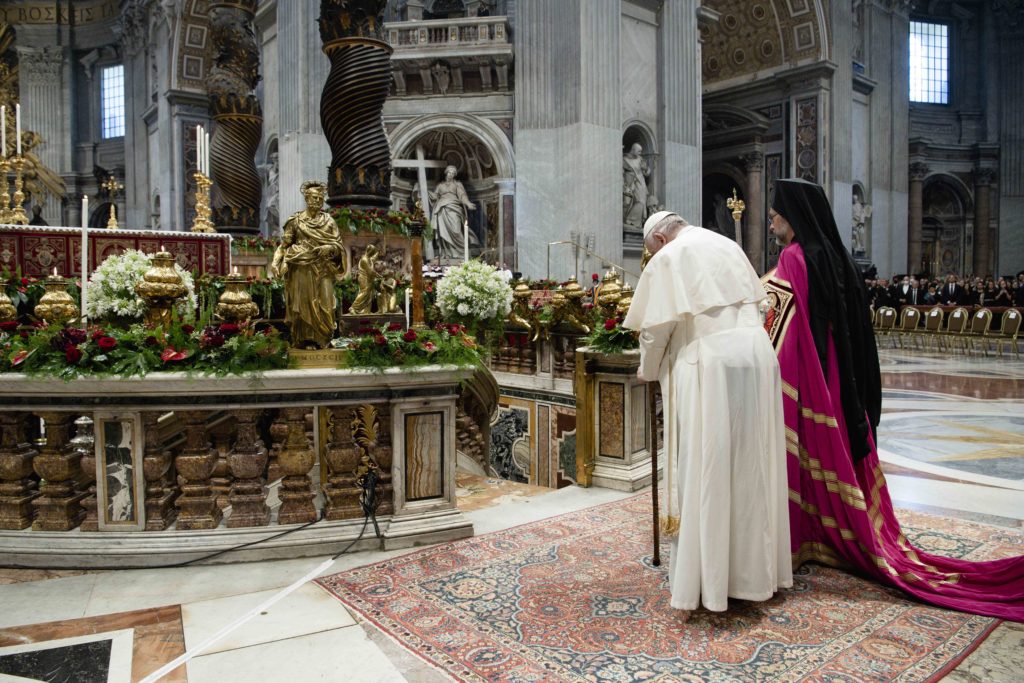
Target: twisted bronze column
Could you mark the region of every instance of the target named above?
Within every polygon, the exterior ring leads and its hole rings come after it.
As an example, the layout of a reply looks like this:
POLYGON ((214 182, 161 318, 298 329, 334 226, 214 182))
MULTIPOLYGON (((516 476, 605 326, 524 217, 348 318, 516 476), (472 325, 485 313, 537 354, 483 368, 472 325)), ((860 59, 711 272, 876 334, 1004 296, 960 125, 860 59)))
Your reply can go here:
POLYGON ((208 81, 211 114, 215 124, 210 142, 210 163, 213 182, 213 221, 219 229, 234 232, 258 232, 262 185, 255 164, 255 156, 262 137, 262 110, 254 91, 259 80, 259 49, 253 27, 257 0, 216 0, 210 4, 209 16, 214 57, 208 81))
POLYGON ((319 22, 323 50, 331 62, 331 69, 321 95, 321 124, 332 153, 328 182, 328 203, 333 206, 351 205, 386 209, 390 207, 391 154, 382 119, 382 110, 391 84, 390 46, 384 38, 383 15, 387 0, 322 0, 319 22))

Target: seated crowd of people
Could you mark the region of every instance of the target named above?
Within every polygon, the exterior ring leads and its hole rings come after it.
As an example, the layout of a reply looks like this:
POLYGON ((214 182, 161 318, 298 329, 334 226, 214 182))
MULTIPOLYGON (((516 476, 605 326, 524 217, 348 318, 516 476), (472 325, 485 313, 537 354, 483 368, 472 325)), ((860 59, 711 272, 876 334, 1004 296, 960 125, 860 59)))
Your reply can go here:
POLYGON ((1024 270, 1015 276, 991 277, 947 275, 945 279, 899 275, 894 275, 891 280, 883 278, 865 278, 872 307, 876 310, 884 306, 899 308, 909 305, 925 306, 942 305, 973 307, 1024 307, 1024 270))

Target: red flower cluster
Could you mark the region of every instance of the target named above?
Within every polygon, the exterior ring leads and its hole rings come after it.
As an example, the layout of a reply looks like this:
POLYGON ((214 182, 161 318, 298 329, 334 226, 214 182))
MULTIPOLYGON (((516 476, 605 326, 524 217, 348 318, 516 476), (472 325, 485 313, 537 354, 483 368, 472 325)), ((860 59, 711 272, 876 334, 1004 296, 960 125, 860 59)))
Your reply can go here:
POLYGON ((386 338, 379 333, 375 335, 374 340, 375 344, 379 346, 386 346, 387 342, 386 338))
POLYGON ((605 331, 611 331, 615 329, 618 324, 618 320, 613 318, 605 320, 604 327, 605 331))
POLYGON ((405 341, 410 343, 416 341, 417 337, 417 333, 413 329, 409 329, 411 330, 406 331, 402 338, 405 341))
POLYGON ((81 350, 76 346, 69 344, 65 349, 65 357, 67 362, 71 364, 77 364, 81 359, 83 355, 81 350))
POLYGON ((393 332, 400 331, 402 328, 402 324, 395 322, 388 324, 388 331, 393 332))
POLYGON ((12 333, 16 331, 19 325, 17 321, 5 321, 0 323, 0 332, 8 333, 12 333))

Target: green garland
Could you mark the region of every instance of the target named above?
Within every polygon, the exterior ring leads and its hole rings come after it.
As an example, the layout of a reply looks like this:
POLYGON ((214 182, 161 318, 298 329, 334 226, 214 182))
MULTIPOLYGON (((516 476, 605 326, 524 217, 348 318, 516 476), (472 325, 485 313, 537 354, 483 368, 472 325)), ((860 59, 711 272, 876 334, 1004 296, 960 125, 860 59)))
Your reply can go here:
POLYGON ((593 330, 586 340, 586 344, 601 353, 616 354, 640 348, 638 335, 635 331, 622 327, 622 318, 610 318, 605 320, 603 324, 595 324, 593 330))
POLYGON ((400 325, 379 328, 365 328, 357 330, 357 337, 338 341, 339 345, 349 351, 347 363, 349 367, 365 367, 379 372, 391 367, 414 367, 428 365, 479 365, 481 361, 480 351, 475 341, 465 334, 465 330, 459 324, 437 324, 434 329, 412 330, 403 330, 400 325))
POLYGON ((258 375, 264 371, 287 366, 287 344, 273 327, 258 328, 252 325, 217 324, 198 329, 189 324, 175 324, 168 330, 136 324, 124 330, 94 326, 79 328, 53 325, 46 327, 20 327, 15 323, 0 323, 0 372, 18 372, 33 376, 55 377, 67 380, 88 376, 111 377, 142 377, 152 372, 181 371, 206 375, 258 375))
MULTIPOLYGON (((369 233, 381 235, 386 234, 395 234, 410 237, 410 225, 414 222, 413 215, 406 210, 392 211, 385 211, 381 209, 360 209, 349 207, 342 207, 329 210, 339 228, 352 234, 369 233)), ((429 222, 425 222, 423 236, 424 241, 430 241, 433 237, 433 229, 429 222)))

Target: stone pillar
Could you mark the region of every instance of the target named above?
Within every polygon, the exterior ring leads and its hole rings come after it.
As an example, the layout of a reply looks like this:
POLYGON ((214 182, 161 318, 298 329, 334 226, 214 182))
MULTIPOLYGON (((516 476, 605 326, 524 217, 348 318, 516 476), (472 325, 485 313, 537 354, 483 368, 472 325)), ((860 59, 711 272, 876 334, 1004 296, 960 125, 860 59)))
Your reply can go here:
POLYGON ((86 494, 81 503, 85 516, 79 528, 83 531, 98 531, 98 516, 96 492, 96 467, 95 444, 92 419, 87 416, 83 416, 75 420, 76 434, 71 441, 72 448, 80 455, 81 485, 85 490, 86 494))
POLYGON ((387 0, 321 0, 319 24, 323 50, 331 62, 331 69, 321 94, 320 108, 321 124, 332 154, 328 179, 329 194, 328 201, 332 206, 352 205, 390 209, 391 155, 382 117, 383 106, 391 85, 391 47, 384 37, 383 14, 387 0))
POLYGON ((922 247, 923 197, 923 182, 929 171, 928 166, 919 162, 915 162, 910 165, 909 205, 908 248, 907 271, 912 274, 917 273, 921 269, 922 247))
POLYGON ((974 275, 984 277, 993 274, 992 266, 993 262, 992 250, 990 204, 991 186, 995 179, 995 170, 988 168, 977 168, 974 173, 975 195, 973 267, 974 275))
POLYGON ((764 214, 764 156, 762 152, 756 151, 743 156, 747 174, 746 197, 746 229, 743 236, 743 248, 755 270, 760 274, 764 273, 766 222, 764 214))
MULTIPOLYGON (((148 229, 151 224, 151 211, 148 127, 143 115, 152 105, 151 92, 148 81, 150 70, 148 49, 154 47, 149 44, 149 11, 143 2, 122 3, 122 10, 119 22, 121 30, 121 42, 124 52, 125 135, 124 212, 118 214, 121 224, 132 229, 148 229)), ((79 193, 76 201, 71 201, 68 206, 69 220, 67 225, 79 226, 81 198, 79 193)), ((95 82, 92 76, 93 68, 86 71, 90 81, 95 82)), ((76 197, 76 192, 69 192, 69 196, 76 197)), ((95 87, 91 82, 89 88, 95 87)))
MULTIPOLYGON (((17 50, 19 95, 22 112, 22 129, 36 132, 44 143, 31 150, 49 170, 59 174, 71 171, 71 155, 72 125, 70 111, 71 86, 70 81, 71 61, 61 46, 36 47, 19 46, 17 50)), ((64 224, 60 202, 51 198, 44 207, 43 217, 52 225, 64 224)), ((13 154, 13 141, 8 137, 9 152, 13 154)))
POLYGON ((259 80, 259 48, 253 28, 257 0, 215 1, 209 7, 213 61, 207 80, 211 113, 215 123, 210 144, 211 171, 216 190, 213 199, 213 220, 219 230, 237 233, 259 233, 262 185, 255 163, 255 155, 262 138, 263 115, 260 103, 254 92, 259 80))
POLYGON ((351 432, 352 410, 351 406, 334 406, 326 409, 331 411, 331 433, 326 452, 326 459, 330 474, 324 491, 326 500, 325 509, 325 518, 331 520, 357 518, 362 516, 362 511, 359 501, 360 489, 357 485, 355 472, 358 465, 360 450, 356 445, 351 432))
POLYGON ((231 484, 229 499, 232 511, 226 526, 233 528, 240 527, 267 526, 270 520, 270 510, 266 503, 268 490, 262 477, 268 458, 267 451, 257 432, 256 423, 261 411, 252 409, 233 411, 236 421, 236 439, 233 449, 227 459, 234 479, 231 484))
POLYGON ((510 269, 515 269, 514 201, 515 179, 495 179, 499 191, 498 202, 498 262, 507 264, 510 269))
POLYGON ((177 509, 174 504, 177 494, 175 479, 171 470, 173 459, 170 451, 163 446, 160 436, 158 421, 161 413, 151 411, 142 413, 144 442, 143 471, 146 483, 145 490, 146 531, 161 531, 167 529, 177 519, 177 509))
POLYGON ((35 510, 31 502, 39 495, 36 482, 30 477, 33 473, 33 459, 38 455, 36 450, 31 448, 27 434, 27 422, 32 414, 12 411, 0 411, 0 529, 19 530, 30 526, 35 516, 35 510))
POLYGON ((80 504, 86 493, 76 489, 80 473, 81 454, 70 449, 70 436, 73 414, 59 412, 39 412, 38 416, 44 420, 46 428, 46 442, 40 453, 33 461, 33 468, 41 479, 40 496, 32 502, 38 511, 32 530, 51 531, 67 531, 78 526, 86 514, 80 504))
POLYGON ((665 185, 662 196, 662 204, 693 222, 699 222, 701 214, 701 199, 700 182, 693 182, 694 177, 699 179, 702 160, 702 129, 701 64, 697 5, 702 4, 681 0, 667 0, 661 8, 658 45, 658 110, 663 117, 659 122, 659 135, 662 139, 661 177, 665 185))
POLYGON ((283 447, 278 456, 279 464, 283 476, 278 496, 281 501, 278 517, 278 524, 298 524, 311 522, 317 519, 317 511, 312 502, 315 496, 311 486, 309 473, 316 462, 316 457, 306 433, 305 423, 306 408, 286 408, 284 410, 288 431, 283 447))
POLYGON ((184 478, 185 482, 181 488, 182 492, 174 504, 180 511, 177 524, 178 530, 212 529, 219 526, 223 513, 216 503, 216 497, 211 488, 210 479, 217 460, 217 455, 210 445, 207 432, 206 413, 202 411, 181 411, 181 416, 185 424, 186 445, 175 458, 175 466, 180 477, 184 478))

